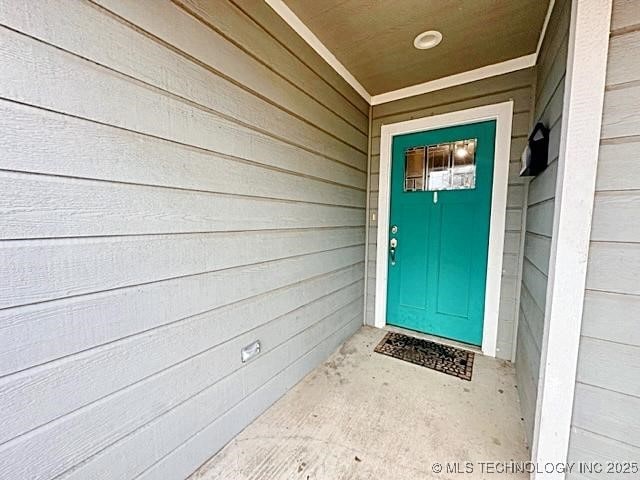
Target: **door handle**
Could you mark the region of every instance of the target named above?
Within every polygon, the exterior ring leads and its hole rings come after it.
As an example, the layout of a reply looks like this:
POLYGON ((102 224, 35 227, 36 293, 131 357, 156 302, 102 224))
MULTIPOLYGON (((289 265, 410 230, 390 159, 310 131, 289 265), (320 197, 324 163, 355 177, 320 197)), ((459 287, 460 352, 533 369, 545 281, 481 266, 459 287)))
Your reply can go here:
POLYGON ((390 245, 389 252, 392 266, 395 265, 396 261, 396 251, 398 243, 397 239, 393 237, 390 241, 390 245))

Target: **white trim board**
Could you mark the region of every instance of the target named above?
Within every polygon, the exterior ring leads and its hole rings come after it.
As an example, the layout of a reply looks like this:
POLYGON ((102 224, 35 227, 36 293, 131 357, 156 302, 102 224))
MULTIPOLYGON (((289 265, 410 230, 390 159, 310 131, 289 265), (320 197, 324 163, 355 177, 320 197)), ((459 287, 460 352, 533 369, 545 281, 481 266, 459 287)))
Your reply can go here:
POLYGON ((391 187, 390 181, 393 136, 489 120, 496 120, 496 133, 489 241, 482 348, 484 355, 496 356, 498 323, 504 242, 510 146, 513 109, 513 101, 500 103, 395 123, 382 126, 381 137, 378 208, 378 226, 376 256, 376 271, 375 326, 382 329, 386 324, 388 260, 388 241, 391 187))
POLYGON ((543 24, 538 41, 535 53, 536 59, 536 64, 545 37, 548 26, 555 4, 555 0, 550 0, 546 15, 543 24))
POLYGON ((520 57, 511 59, 506 61, 453 75, 411 86, 377 95, 371 97, 371 104, 376 105, 423 94, 456 86, 504 74, 534 66, 536 62, 536 54, 534 53, 520 57))
POLYGON ((350 72, 297 16, 282 0, 264 0, 306 43, 307 43, 364 99, 371 105, 371 96, 367 91, 350 72))
MULTIPOLYGON (((569 446, 587 269, 604 96, 612 4, 612 0, 573 0, 569 36, 561 135, 554 212, 540 369, 532 451, 532 461, 539 465, 551 463, 556 464, 567 462, 569 446)), ((565 478, 565 474, 558 471, 552 473, 534 474, 533 478, 559 480, 565 478)))
POLYGON ((535 66, 541 48, 554 5, 555 0, 550 0, 549 5, 536 48, 534 53, 510 59, 505 61, 414 85, 372 96, 356 78, 282 0, 263 0, 312 48, 364 99, 371 105, 376 105, 452 87, 479 80, 535 66))

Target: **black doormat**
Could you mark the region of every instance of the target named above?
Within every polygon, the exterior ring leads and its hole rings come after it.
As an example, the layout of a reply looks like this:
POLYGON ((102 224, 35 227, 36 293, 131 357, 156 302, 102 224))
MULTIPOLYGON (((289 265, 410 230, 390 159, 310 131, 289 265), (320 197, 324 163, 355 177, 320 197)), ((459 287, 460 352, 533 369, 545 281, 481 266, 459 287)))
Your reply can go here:
POLYGON ((466 380, 471 381, 474 358, 474 353, 469 351, 393 332, 388 332, 379 344, 375 347, 374 351, 386 355, 466 380))

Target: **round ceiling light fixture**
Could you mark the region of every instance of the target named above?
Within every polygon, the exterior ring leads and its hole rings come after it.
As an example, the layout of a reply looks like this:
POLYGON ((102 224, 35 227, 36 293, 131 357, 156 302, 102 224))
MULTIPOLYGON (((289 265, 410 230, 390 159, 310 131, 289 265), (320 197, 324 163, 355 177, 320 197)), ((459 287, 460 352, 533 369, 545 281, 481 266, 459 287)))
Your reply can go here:
POLYGON ((434 47, 438 45, 442 40, 442 35, 439 31, 432 30, 426 31, 416 36, 413 43, 415 48, 423 50, 429 49, 434 47))

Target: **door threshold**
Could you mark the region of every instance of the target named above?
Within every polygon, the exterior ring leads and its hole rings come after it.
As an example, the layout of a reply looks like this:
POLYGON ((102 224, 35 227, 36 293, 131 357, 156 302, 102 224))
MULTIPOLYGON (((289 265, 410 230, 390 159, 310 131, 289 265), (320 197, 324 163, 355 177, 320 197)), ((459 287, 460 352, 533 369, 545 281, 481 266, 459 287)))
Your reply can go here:
POLYGON ((387 324, 382 328, 385 330, 410 336, 457 348, 470 351, 480 355, 482 355, 482 351, 480 347, 453 340, 408 329, 407 329, 387 324))

